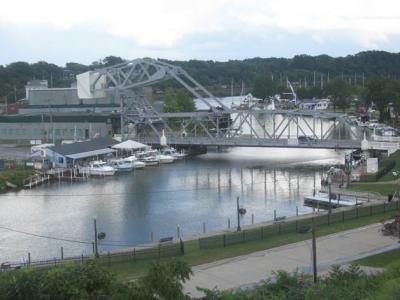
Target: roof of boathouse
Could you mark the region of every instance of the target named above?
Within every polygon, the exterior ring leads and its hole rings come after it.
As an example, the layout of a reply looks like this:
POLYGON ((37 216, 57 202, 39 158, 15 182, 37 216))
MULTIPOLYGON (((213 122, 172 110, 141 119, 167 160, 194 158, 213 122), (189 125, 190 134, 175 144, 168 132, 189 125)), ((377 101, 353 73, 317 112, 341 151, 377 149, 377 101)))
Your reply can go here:
POLYGON ((76 159, 92 156, 114 152, 116 151, 109 148, 119 143, 118 141, 110 137, 98 137, 100 138, 95 138, 87 141, 77 142, 74 143, 57 145, 48 149, 52 150, 52 151, 62 155, 67 156, 71 158, 76 159))

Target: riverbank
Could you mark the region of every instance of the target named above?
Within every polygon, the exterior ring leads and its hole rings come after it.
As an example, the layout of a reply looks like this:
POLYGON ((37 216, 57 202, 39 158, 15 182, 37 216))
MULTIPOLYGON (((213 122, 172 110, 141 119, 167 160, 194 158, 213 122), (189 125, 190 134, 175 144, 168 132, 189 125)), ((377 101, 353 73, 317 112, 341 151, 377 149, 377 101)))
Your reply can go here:
MULTIPOLYGON (((224 247, 209 249, 200 249, 199 240, 190 240, 185 242, 185 255, 179 258, 193 266, 212 262, 218 260, 231 258, 251 253, 302 241, 310 239, 310 233, 301 233, 296 231, 294 232, 286 232, 280 235, 272 235, 264 239, 249 241, 224 247)), ((392 217, 395 211, 384 211, 372 215, 366 215, 336 223, 317 225, 317 236, 320 237, 376 223, 392 217)), ((107 265, 110 270, 116 274, 119 279, 123 281, 128 280, 132 280, 142 276, 146 273, 152 260, 147 260, 139 261, 131 260, 119 263, 115 263, 107 265)), ((159 260, 169 260, 169 258, 162 258, 159 260)), ((317 219, 319 215, 315 214, 314 217, 317 219)))
POLYGON ((20 189, 23 187, 24 181, 30 177, 35 172, 32 170, 2 170, 4 171, 0 171, 0 193, 15 189, 20 189))

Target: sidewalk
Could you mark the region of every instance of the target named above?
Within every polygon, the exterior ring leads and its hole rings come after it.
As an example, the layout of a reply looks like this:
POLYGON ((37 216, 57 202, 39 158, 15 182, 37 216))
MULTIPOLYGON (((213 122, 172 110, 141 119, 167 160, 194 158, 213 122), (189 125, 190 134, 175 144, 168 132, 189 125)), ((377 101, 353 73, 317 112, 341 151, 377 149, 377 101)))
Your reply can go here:
MULTIPOLYGON (((257 283, 272 276, 273 271, 282 270, 292 272, 298 269, 304 272, 310 272, 312 264, 311 240, 308 240, 267 250, 256 252, 246 255, 214 262, 197 266, 193 268, 193 276, 184 286, 184 290, 189 296, 196 297, 202 296, 202 294, 196 290, 196 287, 226 289, 236 288, 257 283)), ((380 233, 381 224, 374 224, 363 227, 317 238, 317 253, 318 271, 325 271, 329 269, 331 265, 347 263, 360 258, 394 249, 400 247, 397 238, 384 236, 380 233)))

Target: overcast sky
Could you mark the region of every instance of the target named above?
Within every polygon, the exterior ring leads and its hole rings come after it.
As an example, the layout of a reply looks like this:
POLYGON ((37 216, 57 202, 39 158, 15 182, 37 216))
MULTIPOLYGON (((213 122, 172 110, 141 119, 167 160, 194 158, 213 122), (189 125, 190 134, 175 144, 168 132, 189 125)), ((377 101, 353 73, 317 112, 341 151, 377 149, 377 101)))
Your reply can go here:
POLYGON ((12 0, 2 1, 0 12, 0 65, 16 61, 34 62, 42 60, 62 65, 69 61, 79 62, 87 64, 105 56, 114 55, 132 59, 139 57, 149 57, 185 60, 192 59, 223 60, 257 57, 291 57, 297 54, 326 54, 337 56, 352 54, 365 50, 383 50, 400 53, 400 0, 337 0, 333 1, 311 0, 296 1, 292 0, 142 0, 67 0, 12 0))

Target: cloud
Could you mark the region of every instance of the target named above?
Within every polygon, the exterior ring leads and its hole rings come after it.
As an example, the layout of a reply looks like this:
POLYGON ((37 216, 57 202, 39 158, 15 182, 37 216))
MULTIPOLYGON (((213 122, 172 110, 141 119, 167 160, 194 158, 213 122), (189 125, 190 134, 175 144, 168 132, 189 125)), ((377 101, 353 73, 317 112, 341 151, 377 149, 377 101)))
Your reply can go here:
POLYGON ((338 53, 341 41, 343 51, 349 49, 348 45, 352 45, 353 52, 358 50, 387 48, 394 49, 399 46, 397 38, 400 34, 400 4, 393 0, 341 0, 331 1, 309 0, 298 1, 286 0, 118 0, 111 1, 101 0, 71 0, 67 1, 41 0, 14 0, 4 2, 0 11, 0 32, 12 32, 15 36, 8 35, 9 47, 22 44, 29 50, 46 51, 41 45, 50 43, 52 49, 63 50, 66 45, 74 44, 73 53, 76 49, 91 50, 97 55, 104 52, 123 55, 130 54, 158 55, 170 58, 187 58, 196 57, 221 58, 225 55, 226 59, 234 57, 248 57, 260 52, 280 56, 289 53, 286 45, 295 45, 291 53, 302 50, 306 53, 313 53, 317 50, 331 53, 328 44, 338 53), (300 38, 310 44, 301 43, 300 38), (268 53, 272 48, 276 53, 268 53), (102 38, 109 43, 101 42, 102 38), (303 46, 299 50, 299 43, 303 46))

